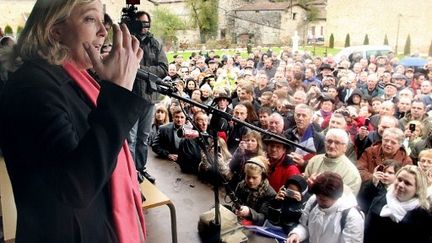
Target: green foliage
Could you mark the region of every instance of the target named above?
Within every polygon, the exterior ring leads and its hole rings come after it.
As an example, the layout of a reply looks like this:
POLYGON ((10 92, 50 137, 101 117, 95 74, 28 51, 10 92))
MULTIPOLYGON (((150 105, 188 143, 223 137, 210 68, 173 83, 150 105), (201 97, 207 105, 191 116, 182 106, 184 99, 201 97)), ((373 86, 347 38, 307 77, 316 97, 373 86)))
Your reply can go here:
POLYGON ((157 7, 155 11, 153 12, 152 31, 155 35, 162 39, 165 45, 169 46, 176 45, 178 41, 176 34, 177 30, 185 29, 185 24, 182 19, 175 14, 171 12, 167 9, 162 7, 157 7))
POLYGON ((389 43, 388 39, 387 34, 385 34, 384 43, 384 45, 389 45, 389 43))
POLYGON ((432 40, 429 48, 428 55, 428 56, 432 57, 432 40))
POLYGON ((217 33, 218 21, 218 0, 186 0, 186 5, 190 10, 191 14, 190 16, 193 26, 198 28, 200 32, 200 39, 202 44, 206 42, 207 39, 216 37, 217 33))
POLYGON ((5 34, 8 35, 13 35, 13 30, 11 26, 10 25, 6 25, 4 31, 5 34))
POLYGON ((404 55, 410 55, 411 51, 411 42, 410 35, 408 35, 405 43, 404 51, 404 55))
POLYGON ((16 31, 17 35, 18 37, 23 30, 23 27, 22 26, 18 26, 16 31))
POLYGON ((345 39, 345 43, 344 47, 349 47, 350 45, 350 36, 351 35, 347 34, 345 39))
POLYGON ((363 42, 363 45, 369 45, 369 39, 368 34, 366 34, 363 42))
POLYGON ((334 48, 334 37, 333 32, 330 36, 329 41, 329 48, 334 48))

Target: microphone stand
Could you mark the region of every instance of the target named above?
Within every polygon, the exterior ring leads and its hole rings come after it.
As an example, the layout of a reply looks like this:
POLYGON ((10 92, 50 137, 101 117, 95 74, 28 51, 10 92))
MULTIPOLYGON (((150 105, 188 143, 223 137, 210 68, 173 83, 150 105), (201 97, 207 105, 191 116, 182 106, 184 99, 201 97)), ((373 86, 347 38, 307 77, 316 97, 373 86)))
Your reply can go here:
MULTIPOLYGON (((136 79, 137 81, 146 83, 146 93, 150 95, 155 92, 183 101, 191 105, 196 106, 204 110, 209 114, 212 114, 209 128, 213 129, 212 135, 213 141, 214 159, 208 161, 213 161, 213 167, 212 169, 215 175, 215 178, 219 178, 220 174, 218 168, 218 139, 217 132, 222 131, 224 126, 226 127, 226 121, 232 121, 241 124, 251 129, 275 138, 281 141, 299 148, 307 152, 312 153, 316 152, 287 139, 284 137, 275 134, 238 119, 229 114, 211 106, 202 104, 176 94, 177 90, 171 83, 162 80, 157 76, 149 72, 139 69, 136 79)), ((220 234, 221 232, 219 192, 219 186, 216 180, 213 181, 213 186, 215 205, 215 218, 210 225, 210 235, 206 242, 213 243, 221 243, 221 238, 220 234)), ((207 146, 208 145, 205 139, 200 139, 203 141, 202 148, 208 158, 207 146)), ((199 128, 198 130, 201 138, 203 137, 199 128)))

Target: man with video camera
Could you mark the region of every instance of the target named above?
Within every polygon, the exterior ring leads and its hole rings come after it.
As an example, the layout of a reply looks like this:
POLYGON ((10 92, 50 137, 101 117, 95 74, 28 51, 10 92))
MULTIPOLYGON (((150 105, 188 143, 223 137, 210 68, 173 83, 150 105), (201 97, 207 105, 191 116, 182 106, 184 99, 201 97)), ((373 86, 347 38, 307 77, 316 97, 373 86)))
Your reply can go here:
MULTIPOLYGON (((137 37, 140 42, 140 47, 143 49, 144 53, 143 57, 140 63, 140 69, 146 71, 155 75, 162 79, 167 76, 168 64, 167 58, 161 44, 154 37, 149 30, 151 26, 151 17, 146 11, 137 11, 135 16, 137 21, 141 22, 141 30, 131 30, 133 34, 137 37)), ((154 104, 150 109, 141 112, 139 119, 130 132, 128 140, 130 150, 134 158, 139 180, 141 183, 145 177, 154 184, 155 178, 148 173, 145 166, 147 161, 148 145, 148 138, 150 133, 154 104)), ((147 83, 143 82, 134 82, 133 92, 141 96, 146 93, 146 89, 147 83)))

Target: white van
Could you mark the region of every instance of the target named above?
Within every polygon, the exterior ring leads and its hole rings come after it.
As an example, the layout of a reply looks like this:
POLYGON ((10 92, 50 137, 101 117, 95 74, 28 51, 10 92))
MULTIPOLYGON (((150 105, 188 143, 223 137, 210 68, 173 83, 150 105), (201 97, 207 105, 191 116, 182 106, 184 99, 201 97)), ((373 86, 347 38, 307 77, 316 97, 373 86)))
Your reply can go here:
POLYGON ((360 55, 361 57, 369 59, 370 55, 374 55, 377 57, 383 55, 387 55, 388 53, 393 51, 391 47, 386 45, 362 45, 358 46, 354 46, 348 47, 343 49, 334 56, 335 63, 339 63, 343 58, 344 57, 348 58, 349 61, 352 61, 354 56, 360 55))

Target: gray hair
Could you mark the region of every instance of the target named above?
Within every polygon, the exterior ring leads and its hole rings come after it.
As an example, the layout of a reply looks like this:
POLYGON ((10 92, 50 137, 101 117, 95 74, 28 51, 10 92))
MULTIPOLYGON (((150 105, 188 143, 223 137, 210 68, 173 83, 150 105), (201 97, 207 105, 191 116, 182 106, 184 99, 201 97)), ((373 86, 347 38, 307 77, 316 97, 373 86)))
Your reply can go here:
POLYGON ((403 142, 405 137, 403 131, 401 129, 397 128, 388 128, 384 130, 383 134, 383 138, 389 135, 391 136, 395 136, 399 144, 402 145, 403 142))
POLYGON ((331 128, 333 129, 329 129, 325 137, 326 139, 330 136, 334 136, 338 137, 341 141, 342 143, 347 144, 349 140, 347 132, 341 129, 335 128, 331 128))
POLYGON ((294 111, 298 109, 307 109, 310 114, 310 116, 312 116, 314 111, 313 111, 312 107, 309 106, 305 104, 298 104, 295 108, 295 109, 294 111))

